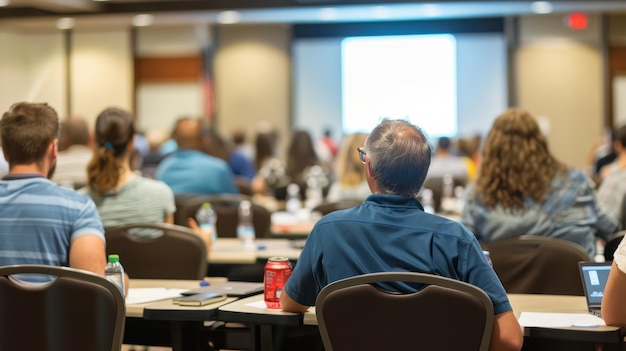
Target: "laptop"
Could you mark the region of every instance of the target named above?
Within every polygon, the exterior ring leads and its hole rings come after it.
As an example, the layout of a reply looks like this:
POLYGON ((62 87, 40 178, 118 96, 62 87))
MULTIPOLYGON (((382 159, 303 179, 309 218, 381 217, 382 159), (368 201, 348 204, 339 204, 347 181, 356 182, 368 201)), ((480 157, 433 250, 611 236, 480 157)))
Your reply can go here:
POLYGON ((601 304, 604 290, 607 282, 612 262, 604 262, 600 263, 592 262, 579 262, 579 270, 581 275, 584 291, 589 312, 600 317, 601 304))
POLYGON ((196 295, 194 294, 213 293, 223 294, 231 297, 247 297, 258 293, 263 292, 264 287, 263 283, 230 281, 230 282, 219 283, 190 290, 181 293, 181 295, 185 296, 196 295))

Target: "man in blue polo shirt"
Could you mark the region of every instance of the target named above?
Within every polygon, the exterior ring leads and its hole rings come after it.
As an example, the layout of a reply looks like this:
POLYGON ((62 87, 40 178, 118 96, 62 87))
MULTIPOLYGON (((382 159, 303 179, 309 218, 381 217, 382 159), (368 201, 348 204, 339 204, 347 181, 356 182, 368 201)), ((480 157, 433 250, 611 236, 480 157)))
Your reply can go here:
POLYGON ((56 111, 46 104, 30 103, 17 103, 4 113, 0 122, 0 133, 3 153, 9 164, 10 171, 0 182, 0 265, 25 264, 40 264, 72 267, 103 275, 106 263, 104 231, 95 206, 89 197, 79 194, 71 189, 61 187, 48 180, 54 172, 57 156, 57 149, 59 122, 56 111))
POLYGON ((168 185, 176 195, 183 194, 207 195, 226 194, 239 194, 231 168, 224 160, 208 155, 203 151, 209 141, 208 135, 203 135, 203 126, 201 120, 190 118, 182 118, 177 121, 173 136, 178 146, 177 150, 165 158, 158 166, 155 174, 155 178, 162 181, 168 185))
POLYGON ((346 210, 334 212, 322 218, 314 227, 281 296, 282 310, 293 312, 303 312, 313 305, 319 292, 325 285, 344 278, 374 272, 401 271, 430 273, 456 279, 478 286, 489 295, 493 303, 496 316, 492 335, 491 350, 521 350, 523 339, 521 329, 514 315, 506 293, 497 276, 486 260, 474 235, 457 222, 426 213, 416 199, 428 171, 432 151, 425 135, 420 129, 403 120, 383 120, 369 135, 363 148, 358 149, 364 165, 367 182, 372 193, 362 205, 346 210))

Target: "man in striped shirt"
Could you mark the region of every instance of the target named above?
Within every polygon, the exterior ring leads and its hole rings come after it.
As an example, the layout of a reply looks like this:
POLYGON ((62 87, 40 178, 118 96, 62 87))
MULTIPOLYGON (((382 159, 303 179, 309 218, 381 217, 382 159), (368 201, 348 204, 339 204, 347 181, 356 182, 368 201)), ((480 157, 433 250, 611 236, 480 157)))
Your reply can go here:
POLYGON ((49 179, 54 172, 57 156, 59 121, 56 111, 46 104, 21 102, 13 105, 10 110, 4 113, 0 122, 0 134, 3 153, 9 164, 9 172, 0 182, 0 265, 23 264, 41 264, 72 267, 103 275, 106 263, 104 232, 100 218, 91 199, 72 190, 55 185, 49 179))

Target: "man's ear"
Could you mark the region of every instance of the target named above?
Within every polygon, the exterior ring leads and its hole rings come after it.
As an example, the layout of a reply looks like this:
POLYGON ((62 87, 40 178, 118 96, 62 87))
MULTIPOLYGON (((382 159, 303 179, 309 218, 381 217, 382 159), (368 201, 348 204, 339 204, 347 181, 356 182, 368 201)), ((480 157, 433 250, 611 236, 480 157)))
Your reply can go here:
POLYGON ((57 158, 58 148, 58 138, 55 138, 51 143, 49 147, 49 155, 55 159, 57 158))

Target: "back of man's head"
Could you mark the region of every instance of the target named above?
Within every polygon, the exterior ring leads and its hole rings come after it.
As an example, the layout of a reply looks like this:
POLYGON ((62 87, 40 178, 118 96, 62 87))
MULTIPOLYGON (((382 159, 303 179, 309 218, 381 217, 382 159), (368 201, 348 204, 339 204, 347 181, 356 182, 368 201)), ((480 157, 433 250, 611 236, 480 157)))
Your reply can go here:
POLYGON ((414 197, 419 193, 427 173, 431 158, 432 150, 425 134, 421 129, 404 120, 391 120, 385 119, 370 133, 365 144, 365 149, 370 161, 371 173, 381 193, 396 194, 414 197))
POLYGON ((180 150, 181 149, 202 150, 202 122, 198 119, 187 117, 183 117, 176 122, 176 126, 173 134, 173 138, 176 142, 180 150))
POLYGON ((81 145, 88 146, 90 141, 89 128, 87 122, 81 118, 76 117, 68 120, 69 121, 62 122, 59 135, 59 150, 62 151, 73 145, 81 145))
POLYGON ((446 152, 450 150, 451 145, 451 141, 450 138, 446 137, 440 137, 438 140, 437 147, 437 151, 442 151, 446 152))
POLYGON ((59 120, 56 111, 51 107, 44 103, 33 103, 21 102, 12 105, 8 112, 4 113, 0 122, 0 136, 4 153, 10 165, 21 165, 37 163, 41 161, 44 157, 50 144, 58 137, 59 125, 59 120))

